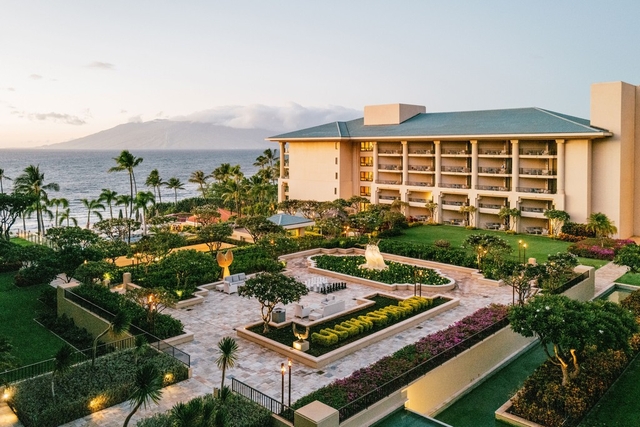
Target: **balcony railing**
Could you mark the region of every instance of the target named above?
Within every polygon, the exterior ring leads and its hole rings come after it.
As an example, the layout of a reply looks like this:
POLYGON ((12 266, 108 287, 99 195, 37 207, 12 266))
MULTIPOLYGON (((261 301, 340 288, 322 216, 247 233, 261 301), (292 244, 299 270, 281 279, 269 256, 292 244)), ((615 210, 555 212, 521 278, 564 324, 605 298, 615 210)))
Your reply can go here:
POLYGON ((449 166, 442 166, 441 169, 442 172, 446 172, 463 173, 469 173, 471 172, 470 168, 465 167, 449 166))
POLYGON ((479 173, 492 174, 509 174, 511 173, 511 169, 507 168, 497 167, 479 167, 478 170, 479 173))
POLYGON ((433 168, 430 166, 416 166, 410 165, 409 167, 409 171, 420 171, 433 172, 433 168))
POLYGON ((391 185, 397 185, 401 184, 401 181, 397 180, 376 180, 377 185, 378 184, 391 185))
POLYGON ((471 151, 467 150, 446 150, 441 154, 452 155, 469 155, 471 151))
POLYGON ((412 181, 407 181, 407 183, 405 184, 412 186, 416 186, 433 187, 434 184, 430 182, 412 181))
POLYGON ((558 153, 554 150, 538 149, 520 149, 519 152, 520 155, 527 155, 544 156, 548 156, 555 155, 558 153))
POLYGON ((523 207, 525 206, 521 207, 521 211, 524 212, 540 213, 544 213, 546 209, 541 207, 523 207))
POLYGON ((428 150, 424 149, 426 150, 416 150, 409 152, 409 154, 416 155, 427 155, 434 154, 432 150, 428 150))
POLYGON ((400 200, 400 197, 398 196, 381 195, 380 194, 379 199, 384 200, 400 200))
POLYGON ((480 208, 495 209, 499 210, 500 209, 504 206, 503 205, 497 204, 480 203, 479 206, 480 208))
POLYGON ((411 202, 426 203, 427 201, 427 199, 426 198, 422 198, 410 197, 409 196, 408 201, 411 202))
POLYGON ((556 194, 556 190, 542 188, 526 187, 517 187, 517 192, 529 193, 544 194, 556 194))
POLYGON ((482 155, 498 155, 507 156, 510 154, 505 150, 493 150, 487 149, 485 150, 479 150, 479 154, 482 155))
POLYGON ((461 206, 468 206, 468 204, 467 202, 459 201, 448 201, 444 200, 443 202, 442 200, 442 205, 461 206))
POLYGON ((556 175, 556 170, 546 169, 545 169, 523 168, 520 168, 519 174, 530 175, 545 175, 545 176, 549 175, 551 176, 556 175))
POLYGON ((379 166, 379 170, 385 170, 400 171, 402 170, 402 166, 398 165, 388 164, 380 164, 379 166))
POLYGON ((442 183, 441 182, 440 187, 445 188, 464 189, 469 189, 469 186, 466 184, 456 184, 442 183))
POLYGON ((379 149, 378 154, 402 154, 402 150, 392 150, 386 149, 384 150, 380 150, 379 149))
POLYGON ((504 186, 484 185, 476 185, 476 189, 480 190, 497 191, 510 191, 509 187, 504 186))

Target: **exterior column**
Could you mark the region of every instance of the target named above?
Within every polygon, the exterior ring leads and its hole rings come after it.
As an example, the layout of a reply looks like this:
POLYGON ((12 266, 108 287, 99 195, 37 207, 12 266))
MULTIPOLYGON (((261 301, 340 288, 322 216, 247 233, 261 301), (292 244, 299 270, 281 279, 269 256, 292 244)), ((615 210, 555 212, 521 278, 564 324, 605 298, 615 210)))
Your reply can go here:
POLYGON ((512 150, 512 187, 511 191, 516 191, 519 186, 519 140, 511 140, 512 150))
POLYGON ((402 183, 403 185, 407 185, 408 179, 408 171, 409 167, 408 160, 408 142, 406 141, 401 141, 402 147, 402 183))
POLYGON ((373 181, 371 185, 371 201, 374 205, 378 203, 378 187, 377 187, 379 176, 379 171, 378 173, 379 165, 379 161, 377 143, 375 140, 373 143, 373 181))
POLYGON ((440 141, 434 141, 435 149, 435 187, 440 187, 441 183, 441 146, 440 141))
POLYGON ((557 146, 557 194, 565 195, 565 140, 560 139, 556 140, 557 146))
POLYGON ((473 190, 477 189, 478 173, 478 140, 471 140, 472 155, 471 168, 471 189, 473 190))
POLYGON ((280 178, 284 178, 285 176, 285 142, 280 141, 279 143, 280 149, 280 169, 279 174, 280 178))

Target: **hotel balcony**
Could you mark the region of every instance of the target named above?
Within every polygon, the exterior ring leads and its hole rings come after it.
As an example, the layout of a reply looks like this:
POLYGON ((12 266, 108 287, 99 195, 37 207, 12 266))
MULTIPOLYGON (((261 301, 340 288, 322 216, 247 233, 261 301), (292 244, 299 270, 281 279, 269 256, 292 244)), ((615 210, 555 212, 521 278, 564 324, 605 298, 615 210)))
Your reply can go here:
POLYGON ((406 185, 411 186, 432 187, 435 185, 432 182, 418 181, 408 181, 407 180, 406 185))
POLYGON ((481 190, 495 191, 499 191, 503 192, 510 191, 510 188, 506 186, 486 185, 476 185, 476 189, 481 190))
POLYGON ((477 153, 481 156, 496 157, 509 157, 510 155, 507 150, 485 149, 479 149, 477 153))
POLYGON ((442 166, 441 168, 441 172, 450 173, 463 173, 467 174, 471 172, 471 169, 467 167, 455 166, 442 166))
POLYGON ((525 193, 546 194, 556 194, 556 191, 553 189, 549 189, 533 187, 517 187, 516 191, 519 192, 525 193))
POLYGON ((402 171, 402 167, 401 165, 389 164, 379 164, 379 170, 384 171, 402 171))
POLYGON ((427 204, 428 200, 427 198, 413 197, 408 197, 408 201, 410 202, 423 203, 427 204))
POLYGON ((497 210, 499 211, 504 205, 489 203, 479 203, 479 209, 484 210, 482 209, 491 210, 497 210))
POLYGON ((380 180, 376 180, 376 184, 387 185, 399 185, 401 184, 401 180, 392 180, 386 179, 388 180, 378 179, 380 180))
POLYGON ((459 156, 468 157, 472 154, 471 153, 470 151, 465 149, 460 150, 450 149, 446 149, 448 150, 443 150, 441 153, 442 156, 459 156))
POLYGON ((453 201, 443 200, 442 202, 443 208, 446 206, 453 206, 458 208, 462 206, 468 206, 468 202, 460 201, 453 201))
POLYGON ((465 184, 451 183, 441 183, 440 186, 442 188, 462 189, 469 189, 469 185, 465 184))
POLYGON ((535 176, 541 176, 545 177, 554 176, 558 173, 555 170, 549 169, 525 168, 520 168, 518 172, 522 175, 535 176))
POLYGON ((520 156, 545 156, 549 157, 558 155, 556 154, 558 153, 554 150, 540 149, 535 149, 523 148, 525 149, 520 149, 519 152, 520 156))
POLYGON ((378 155, 383 156, 400 156, 403 154, 402 149, 398 150, 399 149, 381 149, 378 151, 378 155))
POLYGON ((495 167, 479 167, 478 169, 478 173, 483 174, 501 174, 499 175, 511 174, 511 169, 509 168, 495 167))
POLYGON ((427 149, 419 150, 420 149, 416 150, 409 151, 409 155, 412 156, 434 156, 435 154, 433 150, 429 150, 427 149))
POLYGON ((419 172, 423 172, 434 173, 435 172, 431 166, 423 165, 410 165, 408 170, 411 171, 419 172))

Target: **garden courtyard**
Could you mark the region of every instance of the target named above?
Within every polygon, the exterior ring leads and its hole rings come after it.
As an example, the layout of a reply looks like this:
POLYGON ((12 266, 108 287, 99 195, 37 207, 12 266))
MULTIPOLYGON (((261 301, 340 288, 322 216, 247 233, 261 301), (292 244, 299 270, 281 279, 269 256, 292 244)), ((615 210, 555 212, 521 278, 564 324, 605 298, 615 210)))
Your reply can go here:
MULTIPOLYGON (((218 356, 217 343, 222 337, 231 336, 237 339, 240 350, 236 367, 228 370, 227 385, 233 377, 278 400, 281 396, 280 364, 286 361, 286 357, 235 336, 235 328, 252 323, 260 322, 260 306, 257 301, 244 298, 237 295, 211 291, 203 303, 188 309, 166 311, 183 322, 185 329, 194 333, 194 341, 177 346, 191 355, 192 378, 172 386, 165 388, 160 404, 138 412, 132 421, 132 426, 139 419, 171 409, 175 404, 212 391, 213 387, 220 387, 221 374, 215 362, 218 356)), ((460 299, 460 305, 417 326, 371 345, 319 370, 294 363, 291 396, 292 402, 312 391, 350 374, 357 369, 367 366, 428 334, 442 329, 492 302, 508 304, 512 299, 511 288, 479 284, 467 271, 446 267, 440 269, 441 273, 456 280, 457 285, 454 290, 443 292, 422 292, 426 297, 439 294, 460 299)), ((120 426, 130 410, 129 403, 123 403, 66 424, 67 427, 95 426, 112 427, 120 426)), ((356 306, 356 299, 379 291, 363 285, 347 282, 347 289, 331 293, 338 299, 345 300, 345 309, 356 306)), ((625 272, 623 267, 608 264, 596 271, 596 293, 602 291, 625 272)), ((289 259, 287 273, 301 281, 319 276, 308 271, 305 256, 289 259)), ((319 304, 325 295, 311 292, 300 300, 304 305, 319 304)), ((413 295, 413 290, 391 291, 396 296, 407 297, 413 295)), ((287 320, 293 319, 293 305, 286 307, 287 320)), ((285 390, 285 401, 289 398, 285 390)))

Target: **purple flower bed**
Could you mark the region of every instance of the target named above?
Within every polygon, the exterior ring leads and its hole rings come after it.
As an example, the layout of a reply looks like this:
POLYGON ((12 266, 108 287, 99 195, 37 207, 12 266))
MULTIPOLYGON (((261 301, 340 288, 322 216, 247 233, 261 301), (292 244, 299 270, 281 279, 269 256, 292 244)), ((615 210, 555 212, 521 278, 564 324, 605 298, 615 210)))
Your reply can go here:
POLYGON ((595 238, 588 238, 580 241, 569 246, 567 251, 577 256, 605 260, 612 260, 619 249, 627 245, 635 244, 634 240, 625 239, 595 238))
POLYGON ((460 353, 505 326, 508 310, 507 306, 495 304, 481 309, 443 330, 426 336, 415 343, 404 347, 392 355, 384 357, 371 365, 356 371, 348 377, 338 380, 309 394, 300 399, 292 406, 296 409, 316 400, 338 409, 392 381, 400 388, 452 357, 460 353), (413 374, 404 378, 398 378, 410 372, 413 374))

